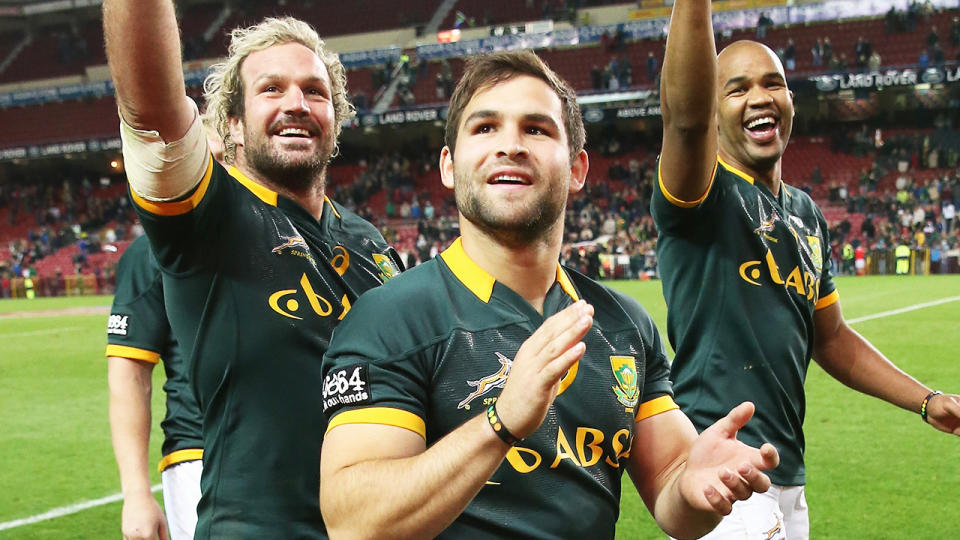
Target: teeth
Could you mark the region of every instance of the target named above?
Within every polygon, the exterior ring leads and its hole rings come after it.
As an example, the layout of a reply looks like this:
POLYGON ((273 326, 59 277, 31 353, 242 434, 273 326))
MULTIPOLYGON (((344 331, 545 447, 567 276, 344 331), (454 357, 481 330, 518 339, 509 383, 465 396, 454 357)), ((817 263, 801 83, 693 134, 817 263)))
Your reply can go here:
POLYGON ((509 182, 524 183, 523 179, 516 176, 502 175, 494 178, 494 182, 509 182))
POLYGON ((747 128, 750 129, 766 124, 773 125, 775 122, 773 118, 767 117, 759 118, 752 121, 748 123, 747 128))
POLYGON ((280 131, 279 135, 282 136, 291 136, 289 135, 309 137, 310 135, 309 131, 301 128, 285 128, 280 131))

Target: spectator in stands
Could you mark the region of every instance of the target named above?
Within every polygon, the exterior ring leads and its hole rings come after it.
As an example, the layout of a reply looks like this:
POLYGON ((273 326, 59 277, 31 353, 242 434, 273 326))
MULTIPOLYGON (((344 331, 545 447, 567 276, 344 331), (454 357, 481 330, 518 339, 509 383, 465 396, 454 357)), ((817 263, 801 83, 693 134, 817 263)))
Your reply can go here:
POLYGON ((882 61, 881 57, 875 49, 870 56, 868 60, 867 67, 869 72, 875 72, 879 71, 882 61))
POLYGON ((603 81, 603 71, 598 65, 594 64, 591 68, 590 72, 591 78, 591 86, 593 90, 600 90, 604 88, 603 81))
POLYGON ((856 67, 862 69, 866 67, 868 59, 872 53, 872 46, 869 41, 865 40, 863 36, 859 36, 854 46, 854 60, 856 67))
POLYGON ((948 235, 952 233, 954 221, 956 216, 956 209, 952 200, 944 198, 941 213, 944 225, 944 233, 948 235))
POLYGON ((774 22, 769 16, 767 12, 761 12, 758 18, 756 29, 756 37, 760 39, 766 38, 768 28, 774 24, 774 22))
POLYGON ((825 64, 829 64, 834 58, 834 54, 833 50, 832 43, 828 36, 823 38, 823 59, 825 64))
POLYGON ((938 32, 936 25, 932 25, 926 39, 927 48, 931 51, 931 57, 934 47, 938 46, 940 40, 938 32))
POLYGON ((960 46, 960 17, 955 16, 952 20, 950 31, 950 42, 953 47, 960 46))
POLYGON ((658 69, 658 60, 654 52, 650 51, 647 56, 646 63, 647 80, 652 83, 655 83, 659 72, 658 69))
POLYGON ((810 48, 811 56, 811 62, 813 67, 820 67, 823 65, 824 55, 824 43, 822 38, 818 37, 814 45, 810 48))
POLYGON ((796 46, 794 40, 790 38, 785 49, 783 53, 783 58, 785 66, 787 71, 792 71, 796 69, 796 46))

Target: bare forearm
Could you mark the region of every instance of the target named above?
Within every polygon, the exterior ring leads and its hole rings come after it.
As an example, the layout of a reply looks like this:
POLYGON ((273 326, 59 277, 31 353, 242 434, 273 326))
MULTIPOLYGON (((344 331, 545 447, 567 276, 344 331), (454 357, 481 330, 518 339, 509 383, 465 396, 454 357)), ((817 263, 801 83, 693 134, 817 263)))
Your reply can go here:
POLYGON ((496 470, 509 448, 493 433, 484 416, 480 415, 446 436, 424 452, 412 457, 361 462, 331 474, 321 473, 321 506, 330 538, 433 538, 454 521, 496 470))
POLYGON ((710 0, 677 0, 674 5, 669 30, 661 82, 661 104, 665 129, 671 128, 683 131, 703 131, 708 130, 716 110, 716 51, 712 26, 710 0))
POLYGON ((931 390, 897 367, 858 333, 848 326, 844 324, 831 339, 827 340, 817 348, 815 358, 824 370, 839 381, 851 388, 866 394, 879 398, 912 412, 918 412, 920 403, 931 390))
POLYGON ((120 475, 122 491, 125 495, 150 493, 149 477, 148 448, 151 423, 150 401, 151 397, 151 386, 150 371, 144 369, 136 363, 124 358, 111 358, 108 377, 110 392, 109 411, 112 441, 120 475))
POLYGON ((172 2, 168 0, 105 0, 103 4, 104 35, 108 61, 116 88, 117 101, 125 120, 135 128, 157 130, 165 141, 178 140, 190 125, 192 111, 185 106, 185 89, 180 48, 179 31, 172 2))

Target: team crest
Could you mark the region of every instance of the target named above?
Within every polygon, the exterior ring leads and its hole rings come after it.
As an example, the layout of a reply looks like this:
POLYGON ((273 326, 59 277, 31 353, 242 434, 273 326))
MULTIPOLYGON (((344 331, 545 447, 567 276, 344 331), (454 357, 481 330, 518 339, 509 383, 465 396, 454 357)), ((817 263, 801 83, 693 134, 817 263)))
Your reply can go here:
POLYGON ((398 270, 390 258, 382 254, 374 253, 372 257, 375 263, 381 272, 379 276, 381 281, 385 282, 394 277, 398 272, 398 270))
POLYGON ((469 409, 472 400, 488 393, 492 390, 498 388, 503 388, 506 382, 512 364, 512 360, 499 352, 495 352, 497 358, 501 366, 497 372, 477 380, 473 381, 467 381, 468 385, 475 389, 463 400, 458 405, 458 409, 469 409))
POLYGON ((811 251, 810 253, 812 261, 818 271, 823 268, 822 250, 820 237, 816 236, 811 236, 807 235, 807 242, 811 251))
POLYGON ((627 408, 635 408, 639 400, 640 392, 638 385, 638 378, 635 366, 635 358, 631 356, 611 356, 610 361, 614 376, 617 382, 617 386, 613 386, 612 388, 619 402, 627 408))

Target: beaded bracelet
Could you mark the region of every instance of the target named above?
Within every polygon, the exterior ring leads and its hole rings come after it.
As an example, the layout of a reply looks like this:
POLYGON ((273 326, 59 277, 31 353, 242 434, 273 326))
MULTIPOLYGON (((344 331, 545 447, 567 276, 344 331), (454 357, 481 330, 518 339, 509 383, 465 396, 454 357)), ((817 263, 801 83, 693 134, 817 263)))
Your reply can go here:
POLYGON ((928 418, 928 403, 934 396, 942 394, 942 392, 938 390, 930 393, 923 399, 920 409, 920 413, 921 417, 924 422, 929 423, 928 418))
POLYGON ((494 403, 487 408, 486 416, 490 425, 497 436, 504 442, 510 446, 512 446, 520 441, 520 439, 516 438, 506 427, 501 421, 495 407, 494 403))

